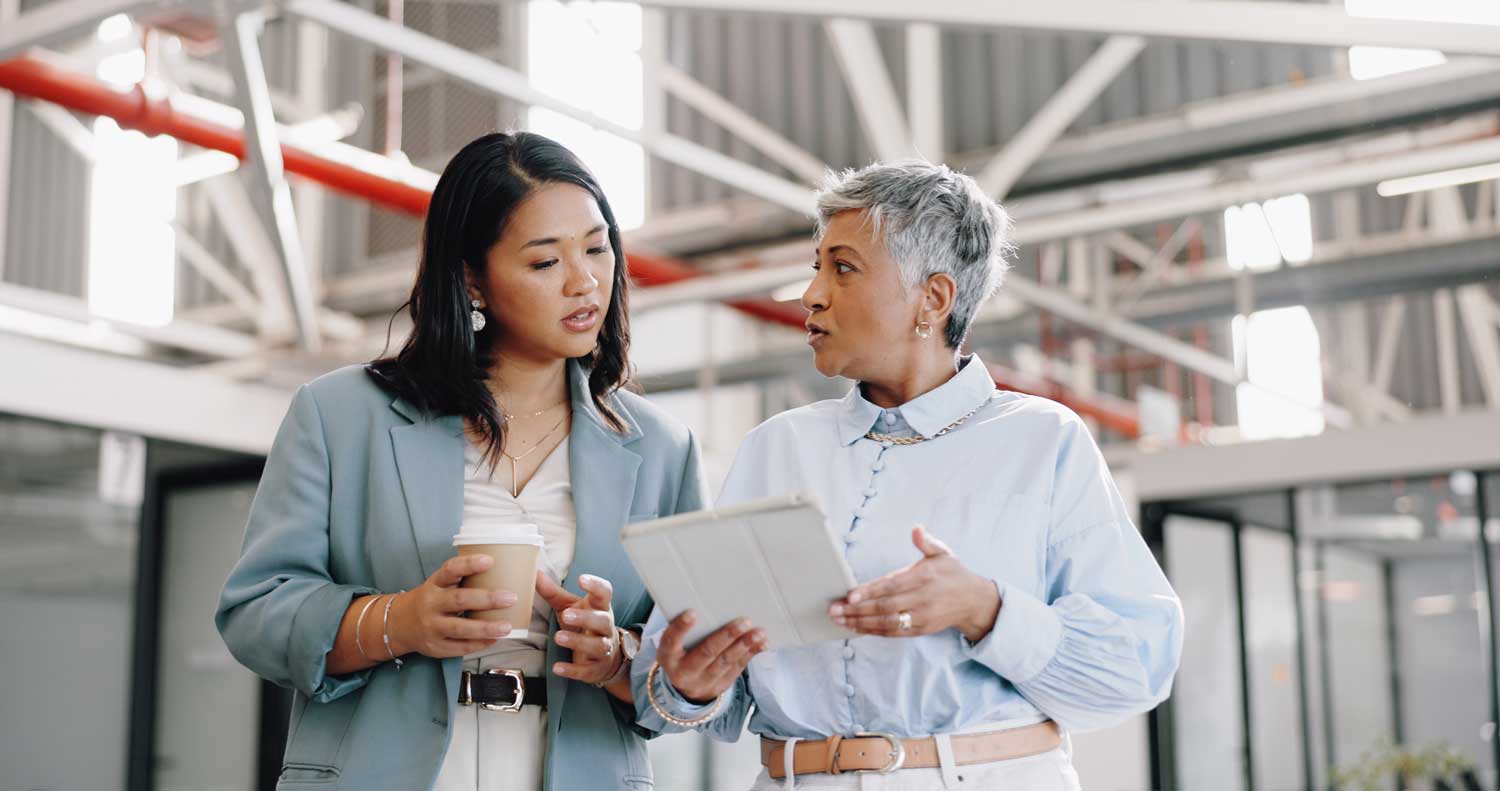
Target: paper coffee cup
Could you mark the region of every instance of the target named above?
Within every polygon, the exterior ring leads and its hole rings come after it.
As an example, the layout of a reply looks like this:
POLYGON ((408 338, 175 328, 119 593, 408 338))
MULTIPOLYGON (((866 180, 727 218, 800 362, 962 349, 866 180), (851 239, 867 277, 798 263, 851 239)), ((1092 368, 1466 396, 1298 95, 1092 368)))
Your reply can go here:
POLYGON ((459 555, 488 554, 494 561, 488 570, 463 578, 460 587, 510 591, 516 595, 518 601, 512 607, 468 612, 466 617, 487 621, 508 621, 513 628, 506 638, 522 639, 529 636, 535 592, 535 580, 543 539, 537 525, 526 523, 464 524, 453 541, 459 555))

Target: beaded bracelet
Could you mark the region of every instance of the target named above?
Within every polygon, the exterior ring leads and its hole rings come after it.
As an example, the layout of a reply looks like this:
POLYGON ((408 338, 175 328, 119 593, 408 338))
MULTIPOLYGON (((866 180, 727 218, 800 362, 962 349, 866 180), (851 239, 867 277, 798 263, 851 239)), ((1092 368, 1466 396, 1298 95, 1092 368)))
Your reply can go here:
POLYGON ((653 662, 646 680, 646 689, 649 703, 656 713, 669 723, 680 727, 694 728, 708 722, 716 717, 724 701, 723 692, 716 698, 711 708, 697 719, 689 720, 676 717, 665 711, 658 701, 655 688, 655 681, 660 668, 659 662, 653 662))
MULTIPOLYGON (((395 655, 391 643, 388 632, 388 624, 391 607, 395 599, 398 594, 391 594, 387 601, 384 609, 382 631, 382 638, 389 655, 389 659, 394 661, 398 671, 403 667, 403 660, 395 655)), ((403 590, 399 593, 404 593, 407 591, 403 590)))
POLYGON ((376 661, 369 657, 362 645, 361 637, 362 625, 366 615, 373 605, 381 597, 377 595, 367 600, 357 620, 356 625, 355 643, 361 655, 366 661, 376 665, 376 661))

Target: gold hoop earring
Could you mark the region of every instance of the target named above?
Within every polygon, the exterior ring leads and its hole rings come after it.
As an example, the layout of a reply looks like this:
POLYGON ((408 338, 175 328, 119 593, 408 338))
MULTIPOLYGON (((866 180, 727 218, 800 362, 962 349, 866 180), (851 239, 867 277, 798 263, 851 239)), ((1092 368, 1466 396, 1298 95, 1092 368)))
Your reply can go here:
POLYGON ((918 323, 915 329, 915 333, 919 338, 926 339, 931 337, 933 333, 932 325, 929 322, 923 321, 918 323))

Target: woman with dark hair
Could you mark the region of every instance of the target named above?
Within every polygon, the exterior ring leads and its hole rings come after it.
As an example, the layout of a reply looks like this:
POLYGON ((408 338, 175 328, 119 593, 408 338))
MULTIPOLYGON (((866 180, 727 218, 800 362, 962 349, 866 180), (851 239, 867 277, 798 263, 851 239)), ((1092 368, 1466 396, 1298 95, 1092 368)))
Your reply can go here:
POLYGON ((459 151, 442 174, 428 209, 420 265, 408 307, 415 326, 398 355, 325 375, 299 389, 267 459, 239 559, 222 592, 215 621, 233 655, 253 672, 296 691, 279 789, 583 789, 651 787, 651 772, 630 696, 630 662, 652 602, 618 545, 618 533, 626 522, 705 507, 697 444, 686 428, 622 386, 628 378, 627 272, 614 215, 594 176, 569 150, 535 133, 487 134, 459 151), (511 606, 517 592, 459 587, 464 578, 489 568, 488 557, 454 556, 453 539, 470 525, 514 521, 536 524, 544 538, 531 623, 496 623, 462 617, 465 612, 511 606))

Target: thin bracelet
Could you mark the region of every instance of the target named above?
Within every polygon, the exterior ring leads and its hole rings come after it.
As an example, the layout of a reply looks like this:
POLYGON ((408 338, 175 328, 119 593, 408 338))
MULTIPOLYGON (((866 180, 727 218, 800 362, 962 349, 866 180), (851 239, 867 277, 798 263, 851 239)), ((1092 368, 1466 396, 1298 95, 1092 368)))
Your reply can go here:
MULTIPOLYGON (((389 659, 394 661, 398 670, 400 670, 404 664, 402 659, 396 656, 392 648, 388 632, 388 623, 391 607, 395 599, 398 594, 392 594, 388 599, 384 609, 382 631, 382 636, 383 642, 389 654, 389 659)), ((404 593, 407 591, 403 590, 399 593, 404 593)))
POLYGON ((660 668, 659 662, 654 661, 648 673, 646 684, 648 700, 652 708, 667 722, 680 727, 695 728, 711 720, 716 717, 724 701, 724 693, 720 694, 715 700, 711 708, 697 719, 689 720, 676 717, 665 711, 658 701, 655 689, 655 681, 660 668))
POLYGON ((373 664, 378 664, 378 662, 369 657, 362 645, 361 638, 360 638, 363 620, 368 612, 375 602, 379 600, 380 596, 376 595, 369 599, 363 608, 357 620, 355 638, 356 646, 364 660, 373 664))

